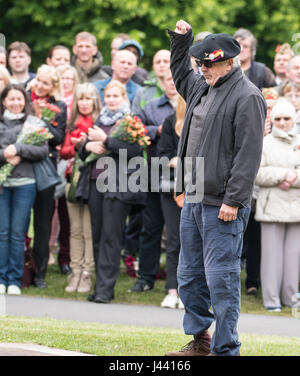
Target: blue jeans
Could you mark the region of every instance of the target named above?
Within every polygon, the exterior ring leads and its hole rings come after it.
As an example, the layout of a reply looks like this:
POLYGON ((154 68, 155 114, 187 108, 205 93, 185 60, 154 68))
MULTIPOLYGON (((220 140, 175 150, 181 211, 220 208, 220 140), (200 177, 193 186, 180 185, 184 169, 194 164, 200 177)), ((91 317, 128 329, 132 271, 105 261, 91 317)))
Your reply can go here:
POLYGON ((3 284, 7 286, 12 285, 20 286, 24 268, 24 236, 27 230, 31 209, 33 206, 36 193, 36 184, 30 184, 17 187, 3 187, 3 191, 0 195, 0 211, 1 215, 0 228, 0 284, 3 284))
POLYGON ((213 321, 216 321, 215 331, 212 338, 211 351, 217 355, 230 356, 237 355, 241 344, 238 340, 237 325, 240 312, 240 258, 242 253, 243 233, 246 227, 250 212, 248 208, 239 208, 237 220, 229 222, 225 222, 217 218, 220 208, 200 203, 194 204, 185 202, 182 210, 180 230, 181 242, 181 249, 179 257, 179 264, 177 273, 180 297, 186 309, 183 324, 186 335, 195 335, 209 328, 213 321), (213 313, 210 309, 212 306, 213 313))

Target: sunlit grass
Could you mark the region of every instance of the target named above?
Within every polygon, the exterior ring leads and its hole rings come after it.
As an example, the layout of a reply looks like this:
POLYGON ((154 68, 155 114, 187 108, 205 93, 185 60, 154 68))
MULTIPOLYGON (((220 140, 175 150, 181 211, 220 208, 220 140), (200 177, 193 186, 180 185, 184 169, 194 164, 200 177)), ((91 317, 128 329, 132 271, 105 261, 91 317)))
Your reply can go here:
MULTIPOLYGON (((167 351, 179 349, 185 344, 192 339, 192 337, 184 335, 183 330, 175 329, 112 325, 108 325, 92 323, 85 323, 61 320, 47 319, 38 319, 8 316, 4 318, 0 318, 0 342, 21 343, 32 343, 50 347, 96 355, 107 356, 164 356, 167 351)), ((240 334, 240 341, 242 342, 241 353, 242 356, 300 356, 300 338, 259 335, 240 334)))

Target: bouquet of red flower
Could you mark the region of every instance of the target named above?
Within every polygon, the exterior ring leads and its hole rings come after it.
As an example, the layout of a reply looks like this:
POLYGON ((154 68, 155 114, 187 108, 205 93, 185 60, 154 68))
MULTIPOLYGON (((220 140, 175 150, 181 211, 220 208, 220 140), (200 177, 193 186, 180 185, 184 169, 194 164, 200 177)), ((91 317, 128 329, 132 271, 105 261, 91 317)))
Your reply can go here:
POLYGON ((87 133, 89 128, 93 126, 94 122, 92 116, 84 117, 82 116, 81 115, 75 125, 75 129, 70 133, 70 136, 75 138, 79 138, 81 137, 81 133, 87 133))
POLYGON ((50 122, 53 126, 57 126, 58 124, 58 123, 54 121, 55 116, 61 111, 59 107, 55 105, 49 103, 45 103, 43 104, 42 115, 42 119, 47 122, 50 122))
MULTIPOLYGON (((131 115, 127 115, 122 119, 118 120, 109 135, 109 137, 115 138, 121 141, 126 142, 131 144, 136 143, 142 147, 143 151, 143 155, 144 159, 147 159, 146 149, 150 144, 150 137, 145 135, 149 132, 148 131, 145 126, 137 116, 132 117, 131 115)), ((104 155, 104 154, 99 155, 94 153, 91 153, 86 160, 86 164, 96 160, 100 157, 104 155)), ((106 152, 105 155, 109 154, 109 152, 106 152)))
MULTIPOLYGON (((53 136, 45 126, 45 123, 36 117, 29 115, 23 126, 22 130, 17 139, 16 143, 23 144, 28 144, 37 146, 41 146, 45 144, 49 140, 53 138, 53 136)), ((8 179, 12 172, 15 166, 9 163, 5 163, 0 169, 0 186, 8 179)))

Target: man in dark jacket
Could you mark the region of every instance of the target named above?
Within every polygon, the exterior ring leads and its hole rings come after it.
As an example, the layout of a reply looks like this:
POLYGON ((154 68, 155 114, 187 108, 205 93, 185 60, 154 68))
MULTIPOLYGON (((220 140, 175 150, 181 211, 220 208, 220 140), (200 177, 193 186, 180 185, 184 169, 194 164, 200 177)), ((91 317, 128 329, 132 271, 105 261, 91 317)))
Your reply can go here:
POLYGON ((103 80, 109 77, 107 73, 103 70, 102 65, 103 58, 101 53, 98 49, 97 45, 97 41, 94 35, 93 35, 88 32, 79 32, 75 37, 75 42, 72 48, 74 55, 72 59, 72 64, 76 69, 78 73, 79 79, 81 83, 86 82, 93 82, 99 80, 103 80))
MULTIPOLYGON (((175 32, 169 31, 171 39, 171 69, 177 90, 187 103, 186 116, 178 148, 178 156, 184 165, 184 158, 204 158, 204 182, 196 181, 196 188, 203 185, 203 196, 202 201, 195 202, 190 181, 185 187, 185 199, 181 216, 181 247, 178 270, 179 295, 185 307, 184 328, 186 334, 194 335, 194 339, 184 350, 167 353, 172 356, 189 355, 238 355, 240 346, 237 330, 240 306, 240 259, 244 232, 250 212, 250 204, 254 181, 260 164, 266 109, 265 101, 260 92, 244 75, 234 59, 240 52, 239 43, 232 37, 226 34, 210 34, 202 42, 191 47, 193 39, 191 26, 181 19, 177 22, 175 32), (195 74, 191 66, 189 52, 201 68, 203 75, 195 74), (216 329, 211 340, 208 329, 215 319, 216 329), (209 310, 212 305, 213 313, 209 310)), ((180 184, 184 187, 183 182, 185 175, 177 170, 177 193, 180 184)), ((190 172, 194 178, 198 174, 193 167, 190 172)))
POLYGON ((170 71, 166 74, 164 82, 165 90, 165 94, 158 98, 151 100, 143 107, 138 115, 146 126, 151 140, 151 144, 148 148, 147 152, 148 156, 148 179, 149 191, 147 194, 147 200, 146 207, 143 212, 143 226, 139 240, 139 278, 129 292, 143 292, 152 289, 156 280, 156 276, 159 266, 159 261, 161 250, 161 239, 164 223, 163 215, 161 207, 160 196, 159 192, 155 188, 151 190, 152 183, 151 178, 151 169, 155 164, 155 159, 151 160, 152 157, 157 157, 157 144, 161 134, 164 120, 170 115, 174 113, 176 106, 176 100, 178 95, 170 71))
POLYGON ((259 89, 272 87, 276 86, 276 80, 274 75, 271 70, 264 64, 260 62, 255 61, 257 41, 253 34, 248 30, 243 28, 239 28, 233 37, 238 41, 241 47, 241 52, 239 56, 241 65, 241 68, 250 81, 256 85, 259 89))

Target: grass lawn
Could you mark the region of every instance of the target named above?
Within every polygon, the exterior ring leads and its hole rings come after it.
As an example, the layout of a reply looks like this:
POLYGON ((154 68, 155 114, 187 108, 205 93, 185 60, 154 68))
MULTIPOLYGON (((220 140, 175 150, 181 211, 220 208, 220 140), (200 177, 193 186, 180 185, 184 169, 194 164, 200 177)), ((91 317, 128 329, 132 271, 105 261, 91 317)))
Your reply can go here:
MULTIPOLYGON (((125 271, 125 265, 122 263, 121 271, 115 287, 115 296, 114 303, 119 303, 138 304, 159 306, 165 295, 165 280, 157 280, 154 289, 143 293, 128 293, 128 289, 132 287, 136 279, 129 277, 125 271)), ((57 264, 49 266, 46 280, 47 284, 47 289, 38 289, 33 286, 22 289, 22 294, 34 296, 82 300, 86 300, 88 294, 72 293, 66 293, 65 288, 67 285, 67 277, 61 274, 60 270, 57 264)), ((262 303, 262 299, 260 294, 256 297, 246 295, 245 284, 245 271, 242 270, 241 278, 242 280, 242 291, 241 312, 244 313, 261 314, 272 315, 291 316, 291 309, 287 307, 283 308, 282 313, 270 313, 265 310, 262 303)))
MULTIPOLYGON (((182 330, 177 329, 153 328, 86 323, 48 319, 37 319, 18 317, 8 317, 0 318, 0 342, 23 343, 32 343, 66 350, 75 351, 103 356, 162 356, 168 351, 180 348, 193 338, 184 335, 182 330)), ((293 356, 300 355, 300 338, 240 334, 240 341, 242 342, 241 353, 242 356, 293 356)))

